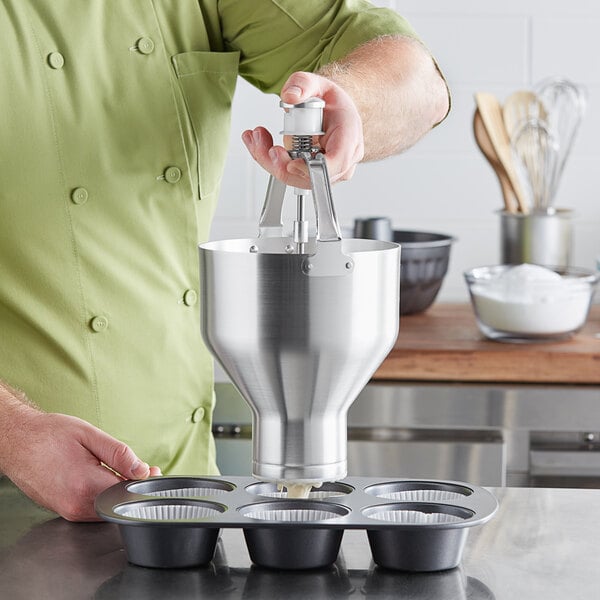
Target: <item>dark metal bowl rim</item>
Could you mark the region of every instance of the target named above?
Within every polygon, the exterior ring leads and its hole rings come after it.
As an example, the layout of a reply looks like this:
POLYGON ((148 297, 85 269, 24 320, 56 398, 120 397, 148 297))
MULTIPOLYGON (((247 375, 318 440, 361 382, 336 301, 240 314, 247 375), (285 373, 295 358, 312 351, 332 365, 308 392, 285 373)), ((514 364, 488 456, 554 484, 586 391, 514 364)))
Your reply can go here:
POLYGON ((413 249, 442 247, 449 246, 458 239, 456 237, 448 234, 433 232, 429 232, 414 230, 393 230, 393 241, 403 247, 413 249), (416 236, 420 235, 425 236, 430 236, 430 239, 408 241, 401 239, 403 235, 416 236))

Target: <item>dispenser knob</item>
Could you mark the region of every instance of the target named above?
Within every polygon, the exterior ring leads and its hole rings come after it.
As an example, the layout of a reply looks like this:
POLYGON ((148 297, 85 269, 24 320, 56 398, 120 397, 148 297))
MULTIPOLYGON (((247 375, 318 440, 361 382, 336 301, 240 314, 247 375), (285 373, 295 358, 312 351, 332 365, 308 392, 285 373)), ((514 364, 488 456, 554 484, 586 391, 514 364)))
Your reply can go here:
POLYGON ((284 128, 282 132, 283 135, 302 136, 316 136, 325 134, 322 129, 323 111, 325 105, 325 101, 316 97, 312 97, 301 103, 297 104, 291 104, 280 101, 280 105, 284 110, 284 128))

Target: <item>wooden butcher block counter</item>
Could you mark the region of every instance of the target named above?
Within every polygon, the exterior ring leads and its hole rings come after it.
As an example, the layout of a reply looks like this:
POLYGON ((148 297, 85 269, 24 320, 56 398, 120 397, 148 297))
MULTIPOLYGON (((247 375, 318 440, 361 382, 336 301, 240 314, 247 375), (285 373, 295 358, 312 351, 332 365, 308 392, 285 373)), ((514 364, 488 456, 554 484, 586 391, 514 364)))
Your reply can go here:
POLYGON ((373 377, 374 380, 444 381, 479 382, 504 382, 564 384, 600 384, 600 305, 593 305, 584 329, 569 339, 557 342, 517 343, 496 342, 487 339, 479 332, 470 304, 454 304, 436 303, 422 314, 401 316, 399 335, 395 346, 373 377))

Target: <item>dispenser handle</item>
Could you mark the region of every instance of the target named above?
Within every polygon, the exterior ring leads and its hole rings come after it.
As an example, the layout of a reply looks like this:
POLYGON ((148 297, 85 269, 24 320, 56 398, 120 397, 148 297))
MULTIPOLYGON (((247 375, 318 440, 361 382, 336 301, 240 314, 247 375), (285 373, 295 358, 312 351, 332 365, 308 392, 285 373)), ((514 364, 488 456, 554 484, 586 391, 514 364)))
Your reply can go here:
POLYGON ((270 175, 265 198, 259 222, 259 237, 283 237, 283 221, 282 217, 283 205, 286 188, 286 184, 277 179, 272 175, 270 175))
MULTIPOLYGON (((308 275, 321 276, 344 275, 353 269, 354 264, 352 258, 343 254, 341 234, 334 207, 325 155, 312 144, 313 136, 322 135, 322 114, 325 103, 321 98, 311 98, 302 103, 294 105, 281 102, 280 106, 285 109, 283 134, 292 136, 292 148, 289 152, 291 158, 303 158, 309 173, 316 220, 316 243, 315 252, 303 261, 303 270, 308 275)), ((286 185, 270 175, 265 200, 259 222, 259 238, 283 238, 283 227, 282 214, 286 185)))
POLYGON ((347 275, 354 268, 354 263, 351 257, 346 255, 342 251, 342 240, 333 202, 325 156, 320 152, 313 153, 301 152, 299 157, 303 159, 307 166, 311 182, 316 219, 316 244, 315 253, 307 257, 303 262, 302 269, 308 276, 338 276, 347 275))
POLYGON ((320 152, 312 156, 304 152, 302 156, 307 166, 311 182, 316 219, 316 236, 318 242, 341 241, 341 236, 333 202, 325 156, 320 152))

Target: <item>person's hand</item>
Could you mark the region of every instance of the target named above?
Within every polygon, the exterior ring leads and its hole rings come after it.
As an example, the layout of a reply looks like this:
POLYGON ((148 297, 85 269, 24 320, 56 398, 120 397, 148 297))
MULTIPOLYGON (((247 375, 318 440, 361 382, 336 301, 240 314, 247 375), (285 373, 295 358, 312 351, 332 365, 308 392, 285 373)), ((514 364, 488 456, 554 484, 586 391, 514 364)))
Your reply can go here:
POLYGON ((94 521, 99 519, 94 509, 94 500, 99 493, 123 479, 143 479, 147 477, 161 475, 159 467, 150 467, 138 458, 128 446, 81 419, 67 415, 29 410, 25 416, 12 426, 9 433, 10 451, 3 467, 6 475, 27 495, 38 504, 55 512, 70 521, 94 521))
MULTIPOLYGON (((328 172, 332 182, 351 179, 356 166, 363 158, 364 150, 362 122, 357 109, 352 99, 342 88, 326 78, 318 75, 304 72, 293 73, 282 88, 281 99, 286 103, 297 104, 311 97, 321 97, 326 103, 323 115, 323 129, 325 133, 320 139, 320 145, 326 156, 328 172)), ((242 140, 255 160, 273 176, 289 185, 310 190, 309 176, 303 159, 292 160, 283 146, 274 145, 272 136, 263 126, 242 133, 242 140)))

